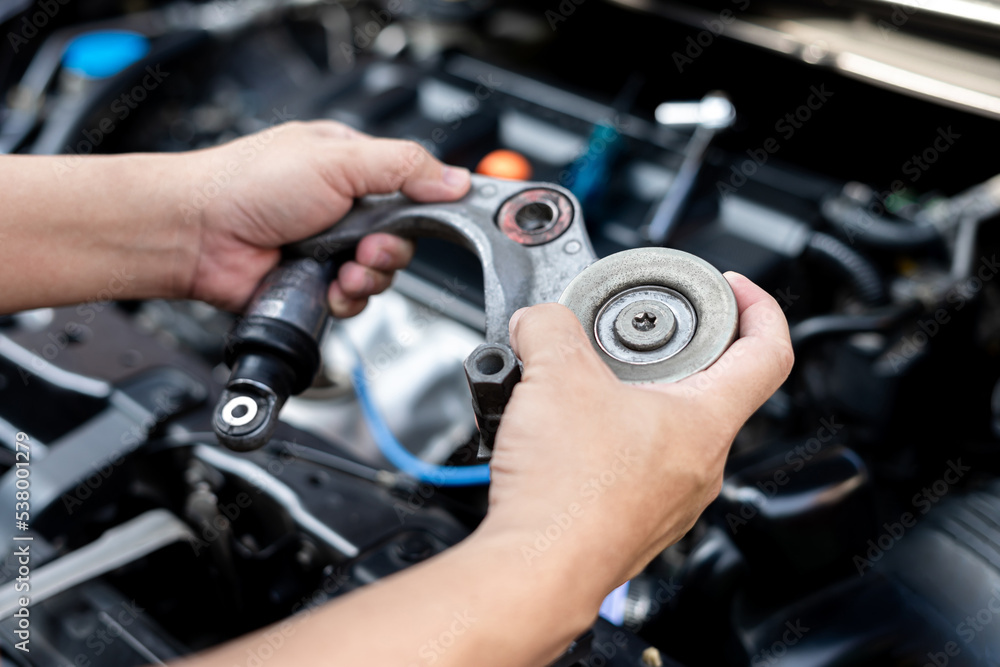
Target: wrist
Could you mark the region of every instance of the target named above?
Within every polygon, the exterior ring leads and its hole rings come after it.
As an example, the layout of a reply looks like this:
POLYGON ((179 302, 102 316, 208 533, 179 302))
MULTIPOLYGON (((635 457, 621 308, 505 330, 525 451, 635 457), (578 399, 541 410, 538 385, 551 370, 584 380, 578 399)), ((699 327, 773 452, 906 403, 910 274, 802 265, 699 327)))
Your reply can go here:
POLYGON ((160 154, 127 156, 145 164, 147 181, 138 187, 154 193, 155 213, 151 216, 149 233, 153 246, 161 250, 156 269, 160 275, 154 296, 165 298, 190 298, 201 255, 205 220, 205 204, 198 196, 205 180, 198 171, 198 162, 191 153, 160 154))
POLYGON ((190 195, 188 159, 182 154, 154 155, 135 154, 96 156, 68 160, 61 156, 5 156, 0 163, 0 177, 6 186, 0 198, 4 211, 0 232, 6 246, 17 248, 18 261, 0 268, 0 278, 9 289, 0 298, 0 311, 7 312, 43 306, 54 306, 93 301, 185 296, 198 258, 201 228, 200 217, 185 220, 180 206, 190 195), (45 275, 45 281, 31 277, 45 275))
POLYGON ((184 298, 188 296, 199 256, 203 223, 199 209, 187 205, 190 200, 195 177, 187 153, 160 154, 129 154, 92 158, 89 177, 93 192, 103 193, 106 202, 104 220, 94 228, 103 231, 103 241, 109 257, 133 278, 125 292, 115 298, 184 298))

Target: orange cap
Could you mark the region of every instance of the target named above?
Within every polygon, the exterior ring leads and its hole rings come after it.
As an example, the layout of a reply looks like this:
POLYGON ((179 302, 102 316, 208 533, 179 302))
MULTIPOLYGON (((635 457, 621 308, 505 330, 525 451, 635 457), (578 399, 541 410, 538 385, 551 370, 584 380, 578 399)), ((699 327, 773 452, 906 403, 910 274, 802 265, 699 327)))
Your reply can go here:
POLYGON ((476 168, 476 172, 484 175, 512 180, 529 180, 532 175, 532 167, 529 161, 521 154, 512 150, 498 149, 487 154, 479 163, 476 168))

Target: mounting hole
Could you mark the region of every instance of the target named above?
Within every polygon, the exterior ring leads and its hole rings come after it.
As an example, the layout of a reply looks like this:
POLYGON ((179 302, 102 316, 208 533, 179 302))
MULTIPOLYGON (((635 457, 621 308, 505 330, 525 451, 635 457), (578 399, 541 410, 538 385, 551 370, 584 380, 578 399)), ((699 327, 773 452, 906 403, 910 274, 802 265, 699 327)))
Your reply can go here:
POLYGON ((565 232, 574 223, 575 207, 568 194, 547 188, 531 187, 515 194, 506 200, 497 213, 496 222, 505 235, 513 241, 522 245, 533 246, 549 243, 565 232))
POLYGON ((502 371, 504 367, 505 363, 503 356, 497 353, 491 352, 480 357, 476 362, 476 367, 478 371, 484 375, 493 375, 502 371))
POLYGON ((258 411, 258 406, 256 401, 252 398, 248 396, 236 396, 227 402, 223 408, 221 415, 223 423, 231 427, 236 427, 243 426, 252 422, 257 415, 258 411))
POLYGON ((558 216, 558 212, 553 204, 548 201, 542 200, 523 205, 515 214, 514 218, 516 223, 521 230, 528 232, 536 232, 549 226, 555 221, 558 216))

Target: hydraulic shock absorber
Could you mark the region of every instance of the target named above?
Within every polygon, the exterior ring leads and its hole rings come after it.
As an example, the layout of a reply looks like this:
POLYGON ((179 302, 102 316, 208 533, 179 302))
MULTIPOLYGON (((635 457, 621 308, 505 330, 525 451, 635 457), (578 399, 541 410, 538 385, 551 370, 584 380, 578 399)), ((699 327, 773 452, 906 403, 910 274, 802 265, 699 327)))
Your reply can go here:
POLYGON ((262 447, 270 438, 276 425, 278 414, 289 396, 303 392, 312 382, 321 364, 319 343, 330 319, 327 290, 340 264, 334 259, 300 258, 287 258, 267 275, 252 298, 244 316, 236 322, 227 340, 224 359, 231 368, 231 376, 215 410, 214 428, 220 441, 231 449, 245 451, 262 447))

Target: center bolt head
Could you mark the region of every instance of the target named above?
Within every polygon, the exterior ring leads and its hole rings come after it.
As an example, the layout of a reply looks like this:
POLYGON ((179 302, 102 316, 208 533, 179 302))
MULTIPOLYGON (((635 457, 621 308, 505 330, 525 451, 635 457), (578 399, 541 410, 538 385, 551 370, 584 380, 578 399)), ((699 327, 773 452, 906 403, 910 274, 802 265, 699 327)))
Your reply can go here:
POLYGON ((671 309, 658 301, 648 300, 641 300, 629 304, 621 310, 614 323, 614 335, 620 343, 630 349, 638 351, 650 351, 664 346, 671 338, 676 330, 676 319, 671 309))

